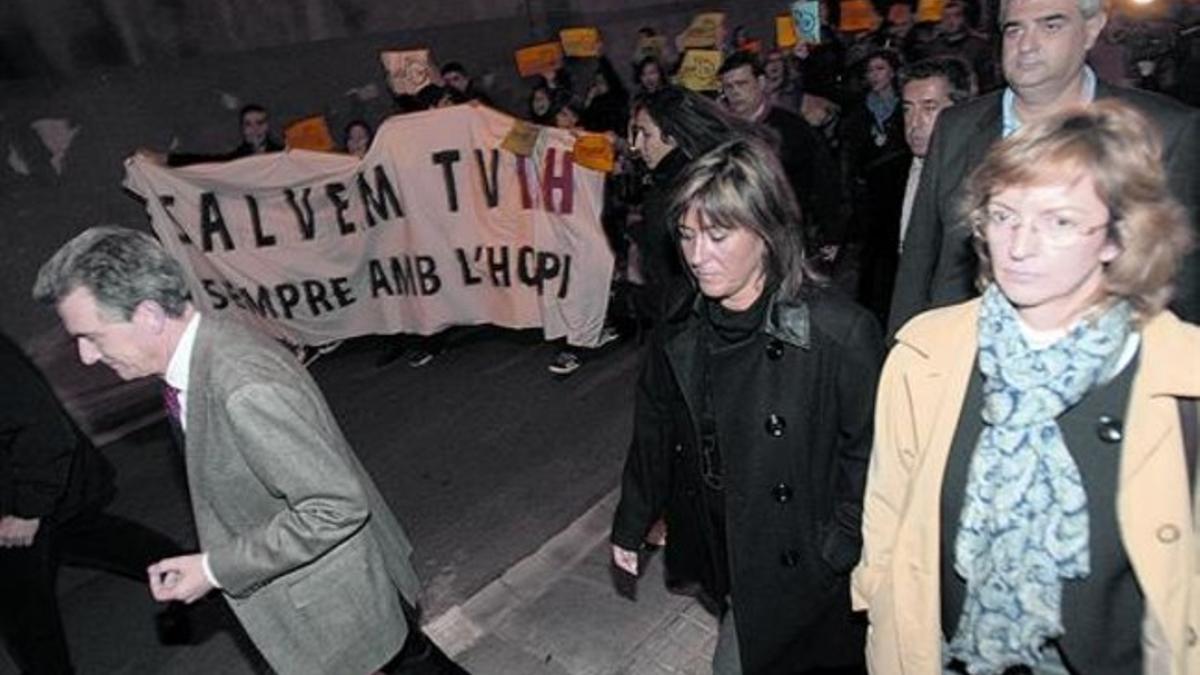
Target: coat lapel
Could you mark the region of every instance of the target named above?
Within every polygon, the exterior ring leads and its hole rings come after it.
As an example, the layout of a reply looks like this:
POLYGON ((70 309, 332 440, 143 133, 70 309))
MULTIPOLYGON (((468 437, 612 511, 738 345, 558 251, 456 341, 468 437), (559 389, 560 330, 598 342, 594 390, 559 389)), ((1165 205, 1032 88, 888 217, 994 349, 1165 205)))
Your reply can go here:
POLYGON ((697 392, 701 389, 696 381, 697 371, 698 330, 680 330, 675 332, 666 339, 664 350, 676 381, 680 387, 681 393, 686 403, 692 420, 698 420, 699 403, 696 399, 697 392))
POLYGON ((192 473, 192 468, 204 446, 209 387, 208 379, 211 356, 219 319, 210 315, 202 315, 189 364, 187 400, 187 423, 184 438, 185 457, 189 468, 189 477, 192 473))
MULTIPOLYGON (((1200 379, 1193 368, 1171 367, 1184 355, 1196 355, 1198 348, 1193 332, 1184 330, 1182 323, 1172 313, 1163 312, 1143 328, 1142 363, 1158 365, 1140 367, 1133 385, 1121 461, 1117 508, 1123 539, 1147 601, 1147 622, 1152 621, 1167 643, 1182 639, 1175 628, 1186 625, 1189 599, 1187 580, 1194 573, 1195 529, 1191 519, 1193 505, 1182 446, 1177 397, 1194 398, 1200 396, 1200 379)), ((1155 651, 1174 648, 1180 645, 1159 645, 1155 651)))
POLYGON ((912 498, 907 507, 910 511, 897 535, 897 547, 914 552, 914 563, 894 571, 897 590, 895 602, 900 609, 899 643, 907 645, 903 658, 907 672, 932 672, 941 666, 940 643, 927 640, 927 626, 938 625, 941 599, 939 592, 921 593, 917 589, 939 589, 940 575, 940 499, 943 475, 962 408, 977 348, 977 319, 980 301, 976 299, 961 305, 936 311, 957 313, 940 319, 943 330, 922 330, 923 336, 901 330, 896 340, 925 358, 926 367, 909 373, 904 382, 910 397, 913 428, 927 435, 916 439, 920 466, 913 469, 914 481, 909 494, 934 496, 912 498))
MULTIPOLYGON (((985 109, 976 122, 975 131, 966 141, 966 161, 965 168, 973 168, 981 163, 983 158, 994 142, 1000 139, 1003 126, 1002 101, 1002 95, 995 97, 994 104, 985 109)), ((965 180, 965 172, 960 180, 965 180)))

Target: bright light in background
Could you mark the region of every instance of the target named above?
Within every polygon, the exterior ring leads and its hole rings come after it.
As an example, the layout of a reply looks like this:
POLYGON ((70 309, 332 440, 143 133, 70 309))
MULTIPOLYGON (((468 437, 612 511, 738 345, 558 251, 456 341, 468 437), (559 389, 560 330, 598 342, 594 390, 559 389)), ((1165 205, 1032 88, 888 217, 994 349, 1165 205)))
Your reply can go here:
POLYGON ((1151 4, 1156 0, 1132 0, 1133 3, 1139 5, 1147 5, 1151 4))

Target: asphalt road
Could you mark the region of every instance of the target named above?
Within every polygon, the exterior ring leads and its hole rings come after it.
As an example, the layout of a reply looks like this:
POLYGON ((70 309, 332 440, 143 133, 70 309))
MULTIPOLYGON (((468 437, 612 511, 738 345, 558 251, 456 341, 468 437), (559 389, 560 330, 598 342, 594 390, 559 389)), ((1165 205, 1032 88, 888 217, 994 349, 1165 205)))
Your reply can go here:
MULTIPOLYGON (((393 341, 377 337, 352 340, 311 367, 346 434, 415 543, 415 561, 426 587, 425 616, 431 618, 464 601, 571 522, 616 486, 631 430, 633 389, 640 352, 632 340, 619 341, 588 357, 584 367, 568 378, 557 378, 545 370, 558 347, 542 341, 539 332, 475 328, 453 332, 448 350, 427 366, 413 370, 402 359, 380 369, 375 362, 393 341)), ((261 669, 219 602, 205 601, 193 610, 195 645, 164 647, 155 638, 152 617, 156 610, 144 584, 90 571, 64 569, 60 577, 60 604, 79 673, 250 673, 261 669)), ((112 510, 156 527, 188 545, 194 541, 180 459, 162 422, 107 445, 104 450, 118 468, 119 494, 112 510)), ((0 674, 16 670, 0 651, 0 674)))

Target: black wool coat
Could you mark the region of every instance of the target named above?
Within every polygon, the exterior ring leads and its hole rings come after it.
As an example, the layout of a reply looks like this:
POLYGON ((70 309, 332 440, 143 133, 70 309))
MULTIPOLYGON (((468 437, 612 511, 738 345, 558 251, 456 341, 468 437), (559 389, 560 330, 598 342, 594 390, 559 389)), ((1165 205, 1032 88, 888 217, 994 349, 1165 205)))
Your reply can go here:
POLYGON ((49 521, 46 525, 65 522, 86 510, 102 506, 111 500, 115 492, 112 467, 70 419, 42 375, 17 345, 4 335, 0 335, 0 401, 0 514, 49 521))
MULTIPOLYGON (((850 613, 848 574, 859 558, 861 507, 871 444, 875 388, 884 353, 880 328, 867 310, 814 286, 800 302, 772 299, 739 378, 738 409, 716 411, 725 476, 723 492, 729 580, 743 668, 748 675, 789 673, 815 667, 861 664, 865 622, 850 613)), ((718 585, 709 542, 712 535, 701 472, 698 411, 702 391, 696 375, 703 328, 702 298, 694 293, 676 305, 669 321, 656 332, 637 387, 634 437, 624 471, 621 498, 614 520, 612 543, 636 551, 653 522, 664 514, 668 527, 665 561, 671 584, 697 586, 710 594, 718 585)))

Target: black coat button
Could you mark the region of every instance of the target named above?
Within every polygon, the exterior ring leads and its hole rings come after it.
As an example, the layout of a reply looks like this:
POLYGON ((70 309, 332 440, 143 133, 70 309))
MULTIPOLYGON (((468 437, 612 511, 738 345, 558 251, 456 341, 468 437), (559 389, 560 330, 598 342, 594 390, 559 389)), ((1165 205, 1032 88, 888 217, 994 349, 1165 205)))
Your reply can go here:
POLYGON ((794 493, 792 487, 785 483, 780 482, 771 489, 771 493, 776 502, 783 504, 791 501, 794 493))
POLYGON ((769 414, 765 421, 764 427, 768 435, 777 438, 783 436, 786 425, 786 421, 784 417, 776 414, 769 414))
POLYGON ((1107 415, 1101 415, 1098 420, 1096 426, 1096 432, 1099 439, 1107 443, 1119 443, 1123 437, 1123 424, 1121 420, 1107 415))
POLYGON ((784 345, 779 339, 771 339, 766 346, 766 354, 770 360, 778 360, 782 358, 784 354, 784 345))
POLYGON ((801 554, 797 551, 793 549, 788 549, 782 552, 780 561, 782 566, 790 568, 798 566, 801 560, 801 554))

